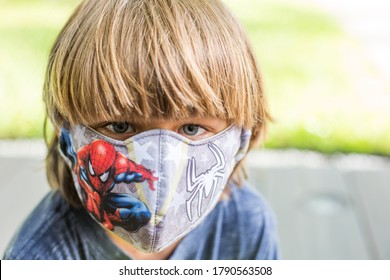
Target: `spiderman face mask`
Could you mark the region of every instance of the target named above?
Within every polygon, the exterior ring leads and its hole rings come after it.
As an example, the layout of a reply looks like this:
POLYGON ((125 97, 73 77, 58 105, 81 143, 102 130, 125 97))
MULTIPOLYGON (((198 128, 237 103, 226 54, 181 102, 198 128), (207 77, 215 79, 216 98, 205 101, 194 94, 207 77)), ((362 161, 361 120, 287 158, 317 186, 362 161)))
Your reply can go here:
POLYGON ((207 139, 193 141, 169 130, 156 129, 143 132, 123 141, 115 140, 101 134, 85 126, 78 125, 68 130, 62 128, 60 138, 60 152, 71 168, 76 190, 85 207, 92 217, 105 228, 112 231, 141 251, 146 252, 158 252, 184 236, 201 223, 217 203, 236 164, 246 153, 250 137, 250 131, 233 126, 207 139))

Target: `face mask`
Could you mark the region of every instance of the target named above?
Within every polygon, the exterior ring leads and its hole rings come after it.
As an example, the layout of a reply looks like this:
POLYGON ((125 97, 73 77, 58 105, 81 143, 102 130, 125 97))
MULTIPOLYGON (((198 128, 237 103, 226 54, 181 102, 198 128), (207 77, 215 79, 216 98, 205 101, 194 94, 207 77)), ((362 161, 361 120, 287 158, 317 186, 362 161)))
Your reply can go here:
POLYGON ((214 207, 218 201, 236 164, 246 154, 250 137, 250 131, 233 126, 207 139, 193 141, 171 131, 162 129, 149 130, 122 141, 109 138, 85 126, 79 125, 67 130, 62 128, 60 138, 60 152, 72 170, 72 174, 77 192, 86 209, 97 222, 107 229, 112 231, 141 251, 146 252, 159 252, 188 233, 201 223, 214 207))

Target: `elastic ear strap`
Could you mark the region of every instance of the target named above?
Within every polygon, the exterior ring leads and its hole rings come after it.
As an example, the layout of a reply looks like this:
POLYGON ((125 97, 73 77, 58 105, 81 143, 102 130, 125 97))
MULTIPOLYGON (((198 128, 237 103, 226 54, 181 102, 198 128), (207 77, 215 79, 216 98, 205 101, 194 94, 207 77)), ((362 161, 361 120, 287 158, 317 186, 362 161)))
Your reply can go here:
POLYGON ((247 153, 251 137, 251 130, 247 129, 242 129, 240 140, 241 140, 240 147, 236 155, 235 156, 235 161, 238 162, 242 159, 243 159, 246 154, 247 153))

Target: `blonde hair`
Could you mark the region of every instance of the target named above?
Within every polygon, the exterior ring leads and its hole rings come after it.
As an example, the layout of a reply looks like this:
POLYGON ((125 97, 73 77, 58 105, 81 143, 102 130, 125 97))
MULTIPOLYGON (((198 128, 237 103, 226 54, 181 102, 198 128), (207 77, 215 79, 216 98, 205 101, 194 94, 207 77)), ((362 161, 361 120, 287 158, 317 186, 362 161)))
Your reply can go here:
MULTIPOLYGON (((72 125, 80 123, 88 124, 97 119, 108 121, 118 118, 141 122, 151 118, 176 119, 198 116, 218 117, 252 130, 251 148, 264 133, 268 114, 264 98, 261 76, 252 50, 245 33, 242 28, 220 0, 106 0, 98 1, 88 0, 81 3, 58 36, 50 55, 47 71, 44 92, 47 114, 56 129, 68 124, 72 125)), ((58 138, 55 134, 47 158, 47 173, 50 184, 60 189, 65 197, 73 204, 79 204, 71 183, 70 171, 57 153, 58 138)))

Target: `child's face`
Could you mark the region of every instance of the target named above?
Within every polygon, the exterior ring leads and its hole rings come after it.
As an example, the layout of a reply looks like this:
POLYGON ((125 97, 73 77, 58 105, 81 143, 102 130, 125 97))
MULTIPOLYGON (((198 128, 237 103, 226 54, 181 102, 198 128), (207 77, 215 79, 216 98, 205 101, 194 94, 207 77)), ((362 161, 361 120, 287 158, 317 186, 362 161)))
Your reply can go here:
POLYGON ((204 220, 219 200, 233 170, 248 148, 250 132, 223 119, 204 117, 191 117, 177 120, 153 118, 145 121, 131 122, 125 119, 102 122, 81 124, 62 129, 59 147, 73 173, 74 185, 85 207, 98 223, 116 234, 139 250, 149 252, 157 252, 167 247, 172 242, 181 238, 204 220))
POLYGON ((194 118, 190 118, 178 120, 152 119, 146 122, 140 123, 135 123, 131 121, 120 121, 104 122, 89 124, 90 127, 103 134, 111 138, 119 140, 125 140, 139 133, 153 129, 163 129, 170 130, 183 136, 191 140, 199 140, 210 137, 224 130, 229 124, 226 120, 217 118, 198 117, 194 118))

